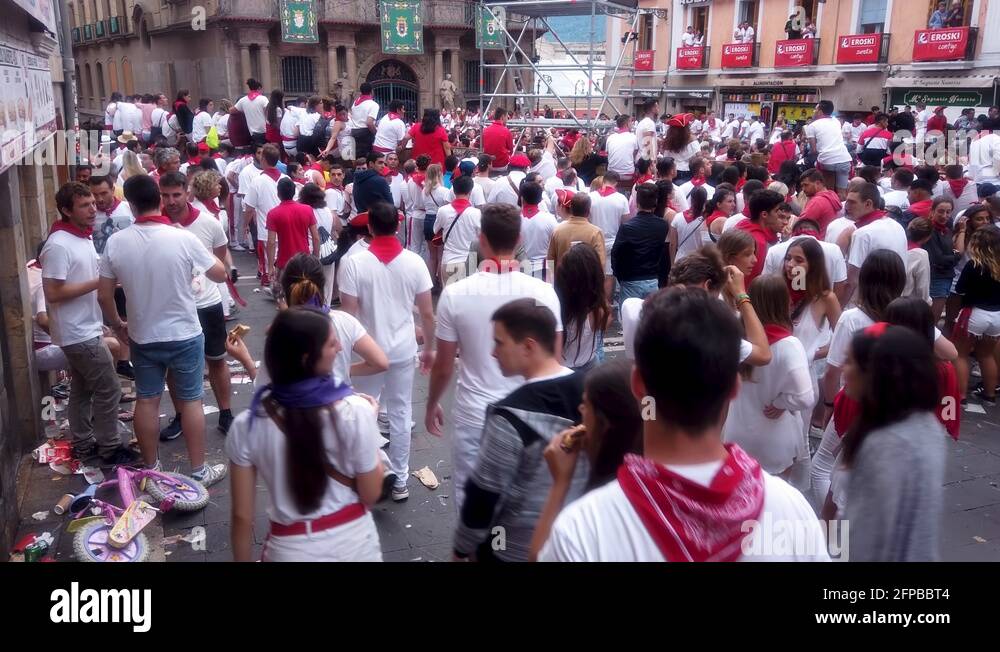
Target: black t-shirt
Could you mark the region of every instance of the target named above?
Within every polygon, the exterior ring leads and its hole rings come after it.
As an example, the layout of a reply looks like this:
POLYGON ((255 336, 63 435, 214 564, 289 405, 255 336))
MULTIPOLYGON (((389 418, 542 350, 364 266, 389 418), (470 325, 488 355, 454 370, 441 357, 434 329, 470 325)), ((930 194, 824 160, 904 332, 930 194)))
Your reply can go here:
POLYGON ((1000 311, 1000 280, 994 279, 986 268, 981 267, 972 261, 968 261, 963 269, 956 287, 956 293, 962 296, 962 307, 972 307, 991 312, 1000 311))

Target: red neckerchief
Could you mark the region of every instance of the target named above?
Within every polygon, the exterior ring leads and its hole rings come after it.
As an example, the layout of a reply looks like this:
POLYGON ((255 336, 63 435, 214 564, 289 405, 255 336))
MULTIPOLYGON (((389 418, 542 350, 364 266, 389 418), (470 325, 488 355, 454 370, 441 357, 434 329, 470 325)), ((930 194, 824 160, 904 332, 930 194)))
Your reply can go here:
POLYGON ((663 466, 633 454, 627 454, 617 474, 620 486, 648 532, 667 561, 735 561, 742 555, 741 544, 746 536, 744 523, 758 519, 763 509, 764 499, 764 478, 760 465, 735 444, 725 444, 729 455, 708 487, 698 484, 663 466))
POLYGON ((178 110, 180 106, 187 106, 187 102, 183 100, 176 100, 173 105, 175 114, 178 110))
POLYGON ((202 159, 200 155, 198 156, 190 157, 187 161, 189 168, 196 167, 200 164, 202 159))
POLYGON ((266 168, 262 169, 261 173, 267 176, 276 182, 280 179, 281 173, 277 168, 266 168))
POLYGON ((115 198, 113 203, 111 207, 107 210, 102 212, 109 216, 118 208, 121 203, 121 199, 115 198))
POLYGON ((717 209, 710 215, 706 218, 705 222, 706 226, 710 226, 717 219, 728 219, 729 216, 720 210, 717 209))
POLYGON ((221 158, 222 158, 222 156, 220 152, 216 152, 212 154, 211 154, 210 158, 217 160, 221 158))
POLYGON ((529 220, 539 213, 540 210, 538 205, 524 204, 522 207, 522 215, 529 220))
POLYGON ((860 416, 861 408, 860 404, 856 401, 848 396, 842 388, 836 396, 834 400, 833 418, 834 430, 838 437, 843 438, 860 416))
POLYGON ((383 166, 382 172, 380 173, 382 177, 388 178, 389 177, 393 176, 393 173, 391 169, 387 166, 383 166))
POLYGON ((201 202, 209 212, 218 219, 218 216, 221 210, 217 203, 215 199, 208 199, 201 202))
POLYGON ((768 324, 764 326, 765 332, 769 345, 773 345, 777 342, 781 340, 792 336, 792 332, 783 326, 776 324, 768 324))
POLYGON ((479 270, 482 271, 494 271, 498 274, 502 274, 520 270, 519 262, 515 259, 502 260, 495 257, 489 257, 480 265, 479 270), (493 263, 495 270, 488 270, 487 267, 488 267, 487 263, 493 263))
POLYGON ((379 261, 386 265, 392 262, 403 250, 402 246, 396 236, 392 235, 374 236, 370 243, 369 250, 379 261))
POLYGON ((184 219, 179 222, 182 227, 187 228, 191 226, 198 217, 201 212, 191 204, 189 202, 187 205, 187 215, 184 219))
POLYGON ((794 289, 793 288, 791 280, 786 277, 786 283, 790 299, 790 307, 794 309, 797 306, 807 297, 807 291, 794 289))
POLYGON ((751 216, 750 210, 748 201, 746 202, 742 211, 741 212, 742 215, 749 219, 751 216))
POLYGON ((737 192, 742 190, 743 187, 746 183, 747 179, 745 178, 740 178, 735 187, 735 189, 737 192))
POLYGON ((467 199, 463 198, 457 198, 451 202, 451 207, 455 210, 456 214, 456 219, 461 216, 464 211, 471 206, 471 202, 467 199))
POLYGON ((249 90, 247 96, 248 100, 252 102, 253 101, 262 94, 259 91, 255 90, 249 90))
POLYGON ((426 175, 424 173, 416 172, 409 178, 422 190, 423 190, 426 175))
POLYGON ((709 126, 710 130, 715 130, 716 126, 717 123, 716 118, 709 118, 708 121, 709 126))
POLYGON ((859 229, 871 224, 876 221, 886 216, 887 212, 876 210, 863 217, 855 222, 855 228, 859 229))
POLYGON ((79 238, 90 239, 94 229, 91 227, 80 228, 65 220, 59 220, 54 222, 50 228, 49 235, 51 235, 59 231, 64 231, 79 238))
POLYGON ((919 217, 927 217, 932 207, 933 201, 931 198, 910 204, 909 212, 919 217))
POLYGON ((691 209, 689 209, 685 211, 684 210, 683 215, 687 223, 691 223, 701 216, 696 216, 691 209))
POLYGON ((699 187, 705 184, 708 181, 704 175, 700 175, 691 178, 691 182, 694 187, 699 187))
POLYGON ((647 174, 640 177, 635 180, 634 185, 639 185, 645 183, 649 181, 653 181, 654 179, 653 175, 647 174))
POLYGON ((949 231, 948 223, 940 223, 935 220, 931 222, 934 229, 943 235, 947 235, 949 231))
POLYGON ((388 116, 389 120, 392 120, 401 119, 400 115, 396 113, 390 112, 389 111, 388 116))
POLYGON ((597 192, 603 197, 607 197, 617 192, 616 188, 612 186, 602 186, 597 192))
POLYGON ((971 180, 963 178, 961 179, 948 179, 947 181, 953 194, 956 199, 959 198, 971 180))
POLYGON ((134 224, 156 223, 170 226, 174 225, 173 221, 166 215, 150 215, 146 216, 137 217, 134 224))
POLYGON ((372 100, 374 96, 370 95, 361 95, 354 101, 354 106, 358 106, 363 102, 367 100, 372 100))
MULTIPOLYGON (((774 244, 778 238, 778 234, 758 223, 748 219, 738 223, 737 227, 752 234, 757 233, 761 234, 768 244, 774 244)), ((757 252, 758 258, 766 254, 766 252, 757 252)))

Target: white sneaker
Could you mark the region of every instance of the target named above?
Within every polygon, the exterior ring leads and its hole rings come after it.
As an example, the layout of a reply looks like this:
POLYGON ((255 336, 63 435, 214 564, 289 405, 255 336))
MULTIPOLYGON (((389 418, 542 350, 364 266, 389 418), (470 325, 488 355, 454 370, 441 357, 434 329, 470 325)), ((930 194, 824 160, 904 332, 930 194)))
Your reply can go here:
POLYGON ((400 488, 394 487, 391 492, 391 497, 394 502, 401 502, 407 500, 409 496, 408 487, 404 486, 400 488))
POLYGON ((207 488, 221 480, 226 476, 228 468, 226 464, 216 464, 214 465, 206 464, 204 473, 198 475, 193 472, 191 477, 199 482, 207 488))

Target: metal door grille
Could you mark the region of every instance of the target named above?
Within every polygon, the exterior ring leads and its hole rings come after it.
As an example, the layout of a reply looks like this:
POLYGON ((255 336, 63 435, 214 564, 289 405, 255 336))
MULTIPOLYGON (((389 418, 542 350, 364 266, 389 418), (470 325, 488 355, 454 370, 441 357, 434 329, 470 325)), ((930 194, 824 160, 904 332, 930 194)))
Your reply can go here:
POLYGON ((405 83, 381 81, 373 82, 373 95, 380 108, 380 117, 386 113, 390 102, 398 99, 404 103, 406 119, 410 121, 419 121, 420 117, 419 111, 419 93, 417 87, 405 83))
POLYGON ((290 56, 282 58, 282 70, 283 90, 287 93, 311 93, 315 91, 314 78, 314 66, 312 57, 300 56, 290 56))

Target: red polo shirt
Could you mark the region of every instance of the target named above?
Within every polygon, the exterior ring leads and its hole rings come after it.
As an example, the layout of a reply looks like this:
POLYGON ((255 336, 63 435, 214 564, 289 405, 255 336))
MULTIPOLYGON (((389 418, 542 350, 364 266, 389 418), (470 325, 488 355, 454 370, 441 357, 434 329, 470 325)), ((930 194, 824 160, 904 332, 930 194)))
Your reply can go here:
POLYGON ((512 134, 508 128, 502 123, 498 122, 493 122, 490 126, 483 130, 482 143, 484 153, 494 157, 493 166, 502 168, 508 165, 514 147, 512 134))
POLYGON ((310 226, 317 224, 313 208, 292 200, 281 202, 267 213, 266 222, 266 230, 275 232, 277 240, 277 248, 275 264, 276 268, 284 268, 290 259, 299 253, 311 253, 309 246, 310 226))

